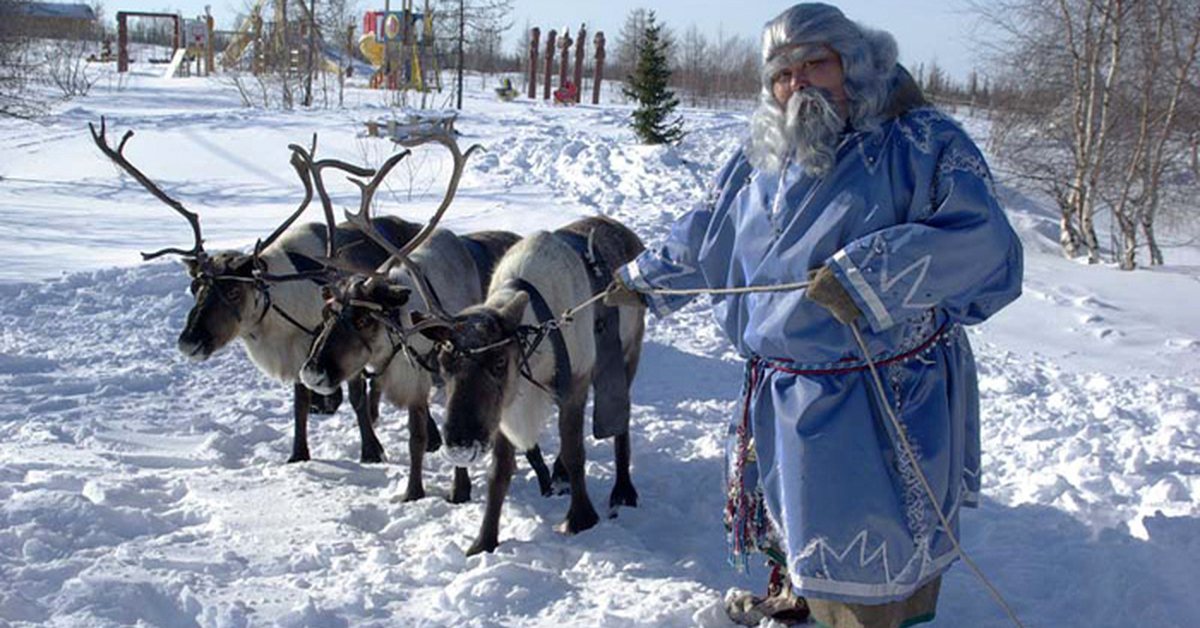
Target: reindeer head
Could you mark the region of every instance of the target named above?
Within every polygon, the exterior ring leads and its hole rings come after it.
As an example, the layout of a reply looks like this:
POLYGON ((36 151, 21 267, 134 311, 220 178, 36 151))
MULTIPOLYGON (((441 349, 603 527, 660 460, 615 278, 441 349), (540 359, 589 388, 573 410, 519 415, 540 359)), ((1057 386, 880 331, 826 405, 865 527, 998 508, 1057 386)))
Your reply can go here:
POLYGON ((301 381, 312 390, 326 394, 339 387, 343 381, 372 366, 383 369, 403 343, 402 330, 407 316, 404 307, 408 302, 411 291, 408 287, 380 278, 353 276, 325 288, 324 320, 300 374, 301 381))
POLYGON ((529 298, 524 292, 513 291, 511 297, 496 308, 486 304, 469 308, 446 324, 427 327, 420 332, 437 343, 437 365, 446 384, 446 418, 443 433, 447 447, 446 454, 454 464, 463 466, 479 457, 499 429, 502 410, 514 401, 522 362, 524 361, 521 323, 529 298))
POLYGON ((254 276, 256 261, 254 256, 233 251, 224 251, 215 255, 183 258, 192 279, 190 289, 194 299, 194 304, 187 317, 185 326, 178 338, 178 349, 188 358, 204 360, 237 337, 244 321, 258 317, 262 309, 254 276))
POLYGON ((314 161, 316 134, 309 150, 294 144, 288 146, 292 152, 291 164, 305 187, 305 197, 298 207, 267 239, 258 241, 252 254, 228 251, 211 254, 204 250, 198 216, 169 196, 126 158, 124 148, 133 135, 132 130, 126 132, 115 149, 108 144, 105 121, 102 117, 99 131, 89 123, 94 141, 103 153, 141 184, 145 189, 185 218, 193 229, 194 243, 191 249, 168 248, 152 253, 141 253, 145 261, 169 254, 180 255, 192 279, 191 288, 195 301, 178 340, 179 351, 194 359, 205 359, 265 317, 268 305, 267 282, 303 279, 323 280, 327 273, 323 271, 280 277, 269 274, 262 252, 277 240, 300 216, 312 200, 315 185, 324 206, 327 228, 327 255, 332 258, 335 239, 335 229, 332 206, 321 178, 321 170, 330 167, 360 176, 373 176, 376 171, 333 160, 314 161))

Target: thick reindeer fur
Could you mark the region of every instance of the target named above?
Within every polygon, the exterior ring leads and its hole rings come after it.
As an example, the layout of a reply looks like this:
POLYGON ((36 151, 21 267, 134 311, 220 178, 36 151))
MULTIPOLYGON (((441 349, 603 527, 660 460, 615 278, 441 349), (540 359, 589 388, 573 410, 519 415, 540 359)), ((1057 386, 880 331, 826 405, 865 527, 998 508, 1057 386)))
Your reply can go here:
MULTIPOLYGON (((552 338, 544 339, 524 362, 518 333, 523 326, 536 327, 540 323, 528 285, 541 297, 554 317, 590 299, 594 294, 590 274, 579 253, 560 235, 564 232, 588 236, 610 271, 632 260, 644 247, 633 232, 609 218, 593 217, 574 222, 555 233, 542 232, 530 236, 513 246, 497 265, 485 303, 464 310, 446 327, 429 328, 423 333, 442 343, 438 360, 447 383, 446 423, 443 430, 450 455, 472 460, 489 442, 492 448, 487 503, 478 538, 467 551, 468 555, 493 550, 498 546, 500 514, 514 468, 514 450, 533 448, 555 405, 558 409, 561 450, 558 461, 570 482, 571 503, 566 519, 557 529, 569 535, 592 527, 599 519, 586 492, 583 416, 596 362, 595 307, 576 312, 572 323, 561 330, 571 369, 564 388, 555 388, 557 360, 552 338), (528 364, 529 380, 520 373, 522 362, 528 364)), ((635 309, 621 311, 619 335, 627 380, 631 382, 637 366, 644 329, 644 311, 635 309)), ((629 435, 627 431, 614 436, 617 478, 609 501, 610 508, 636 505, 637 494, 629 478, 629 435)))
MULTIPOLYGON (((590 298, 593 294, 588 272, 577 252, 567 243, 548 232, 541 232, 528 237, 516 245, 501 261, 494 274, 485 306, 499 310, 512 300, 516 291, 504 286, 510 280, 518 277, 534 285, 556 315, 590 298)), ((507 397, 499 428, 519 451, 532 447, 550 417, 555 400, 524 378, 516 377, 513 394, 507 397)), ((615 268, 634 258, 644 248, 636 236, 615 221, 602 217, 594 217, 572 223, 560 229, 587 237, 595 230, 594 242, 602 257, 615 268)), ((563 331, 572 367, 571 381, 573 386, 589 385, 596 356, 594 328, 595 308, 588 307, 574 316, 574 322, 563 331)), ((639 355, 644 326, 644 316, 626 315, 621 317, 620 341, 628 361, 639 355)), ((555 358, 550 343, 543 342, 530 359, 530 367, 536 381, 547 387, 554 381, 555 358)), ((539 324, 531 308, 525 308, 522 323, 528 325, 539 324)))
MULTIPOLYGON (((431 372, 399 352, 385 325, 368 320, 357 330, 330 320, 325 326, 301 372, 302 381, 317 390, 340 386, 340 379, 364 369, 377 375, 375 384, 389 403, 408 410, 410 434, 410 471, 404 501, 423 498, 422 463, 426 445, 425 419, 429 416, 428 401, 433 384, 431 372)), ((493 231, 458 236, 448 230, 437 229, 408 256, 425 277, 440 308, 452 314, 481 301, 494 264, 520 237, 512 233, 493 231)), ((389 308, 387 316, 395 316, 405 328, 414 326, 412 310, 429 311, 434 308, 422 302, 413 277, 405 266, 391 270, 387 288, 394 294, 395 288, 407 288, 409 297, 405 303, 389 308)), ((356 300, 378 302, 372 291, 380 292, 384 286, 369 286, 359 278, 350 278, 338 284, 342 290, 349 290, 356 300)), ((456 470, 450 501, 458 503, 470 500, 469 477, 464 467, 456 470)), ((431 354, 434 342, 418 333, 407 340, 409 347, 418 355, 431 354)))
MULTIPOLYGON (((239 336, 251 360, 262 372, 275 379, 296 384, 296 423, 291 461, 308 460, 306 425, 310 400, 307 390, 299 385, 299 373, 314 338, 278 312, 284 312, 307 330, 318 329, 322 319, 323 298, 319 287, 311 281, 289 281, 269 285, 270 303, 264 293, 248 283, 217 281, 218 285, 206 291, 225 289, 236 299, 220 299, 199 293, 179 342, 180 350, 192 358, 205 359, 239 336)), ((327 230, 323 224, 295 225, 262 253, 259 259, 270 275, 285 275, 313 268, 299 268, 297 264, 304 261, 315 266, 326 253, 327 230)), ((339 257, 361 266, 376 267, 388 255, 350 223, 337 225, 335 235, 339 257)), ((377 461, 382 455, 382 450, 370 427, 374 415, 365 400, 365 392, 352 387, 351 395, 363 434, 363 461, 377 461)), ((226 251, 214 255, 211 262, 218 275, 234 273, 248 278, 253 267, 250 255, 234 251, 226 251)), ((419 225, 394 218, 380 220, 382 231, 402 245, 419 231, 419 225)))
MULTIPOLYGON (((423 272, 445 311, 453 313, 480 302, 483 297, 482 287, 483 283, 474 258, 457 235, 447 230, 437 228, 430 237, 413 251, 410 258, 423 272)), ((432 387, 432 377, 430 373, 401 356, 392 359, 392 349, 389 342, 371 343, 372 352, 367 367, 371 372, 379 374, 378 382, 386 399, 399 407, 407 407, 413 403, 427 400, 432 387)), ((431 310, 421 300, 414 287, 411 275, 402 268, 392 273, 393 282, 413 290, 407 307, 402 305, 400 316, 403 325, 412 326, 412 306, 424 311, 431 310)), ((408 342, 415 352, 424 355, 433 348, 433 343, 423 336, 417 335, 408 342)), ((519 239, 514 234, 510 234, 513 242, 519 239)))

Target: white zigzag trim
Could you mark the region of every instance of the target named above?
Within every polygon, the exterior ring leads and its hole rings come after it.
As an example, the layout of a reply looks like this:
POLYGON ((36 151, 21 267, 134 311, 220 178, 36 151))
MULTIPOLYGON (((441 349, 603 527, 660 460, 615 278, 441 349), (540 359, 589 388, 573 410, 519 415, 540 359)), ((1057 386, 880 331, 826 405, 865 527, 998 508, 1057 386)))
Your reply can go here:
MULTIPOLYGON (((788 571, 793 584, 807 593, 825 593, 866 598, 896 597, 911 594, 932 575, 943 571, 958 555, 952 549, 935 558, 931 555, 928 537, 919 541, 911 557, 894 576, 887 558, 887 543, 886 539, 873 551, 868 554, 867 545, 869 530, 860 531, 841 552, 830 546, 824 537, 812 540, 799 555, 789 559, 788 571), (868 567, 876 563, 882 563, 884 582, 873 584, 835 580, 831 578, 804 576, 797 572, 796 567, 802 560, 818 554, 823 574, 830 574, 830 559, 839 564, 844 564, 857 544, 859 552, 859 567, 868 567)), ((964 501, 964 494, 961 490, 953 506, 946 515, 948 521, 953 521, 960 511, 964 501)), ((937 529, 946 532, 939 522, 937 529)))

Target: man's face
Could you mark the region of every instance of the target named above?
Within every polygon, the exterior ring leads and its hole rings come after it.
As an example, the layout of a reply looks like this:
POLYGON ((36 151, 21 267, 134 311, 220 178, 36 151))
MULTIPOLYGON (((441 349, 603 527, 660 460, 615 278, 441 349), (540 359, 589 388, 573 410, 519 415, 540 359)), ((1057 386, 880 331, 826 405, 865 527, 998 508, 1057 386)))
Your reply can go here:
POLYGON ((834 104, 844 117, 848 112, 848 100, 844 86, 845 79, 840 56, 827 45, 811 46, 800 45, 782 53, 790 57, 787 61, 772 77, 772 90, 775 100, 781 107, 786 108, 789 98, 795 93, 811 87, 821 88, 828 91, 833 98, 834 104))

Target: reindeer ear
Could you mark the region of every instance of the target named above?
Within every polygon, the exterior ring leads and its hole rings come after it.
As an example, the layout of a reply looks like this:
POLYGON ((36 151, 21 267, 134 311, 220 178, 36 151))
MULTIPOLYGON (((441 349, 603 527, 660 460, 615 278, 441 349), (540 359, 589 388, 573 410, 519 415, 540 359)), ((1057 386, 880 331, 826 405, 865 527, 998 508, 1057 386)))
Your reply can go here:
POLYGON ((230 261, 228 267, 232 274, 243 276, 252 276, 255 269, 255 258, 250 255, 241 255, 239 254, 230 261))
POLYGON ((520 325, 529 302, 529 295, 525 292, 519 290, 509 302, 500 308, 499 315, 508 327, 515 328, 520 325))
POLYGON ((199 259, 193 258, 183 258, 182 260, 186 267, 189 275, 194 278, 200 275, 201 263, 199 259))
MULTIPOLYGON (((435 342, 449 342, 453 340, 454 332, 450 326, 437 325, 421 329, 420 333, 427 338, 435 342)), ((414 327, 427 320, 433 318, 419 311, 412 311, 410 314, 414 327)))
POLYGON ((379 298, 383 306, 388 309, 398 308, 404 305, 408 302, 411 291, 409 288, 400 285, 392 284, 385 284, 379 292, 379 298))

